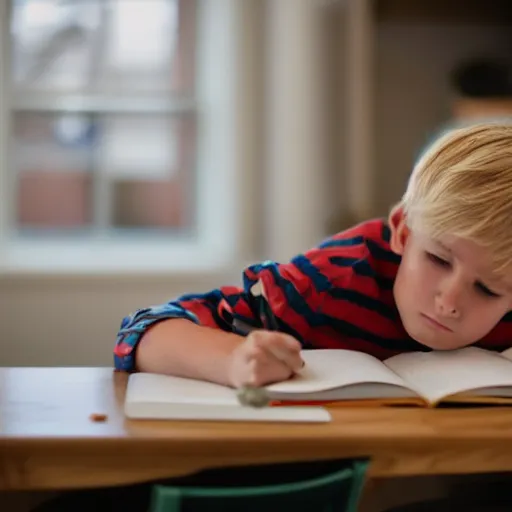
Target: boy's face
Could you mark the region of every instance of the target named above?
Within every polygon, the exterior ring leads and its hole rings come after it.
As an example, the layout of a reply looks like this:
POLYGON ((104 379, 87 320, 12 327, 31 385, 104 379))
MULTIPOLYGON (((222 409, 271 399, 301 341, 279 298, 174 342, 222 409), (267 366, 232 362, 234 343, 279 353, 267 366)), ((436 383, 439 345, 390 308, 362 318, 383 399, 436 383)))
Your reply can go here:
POLYGON ((506 313, 512 309, 512 275, 498 280, 492 276, 489 254, 483 248, 470 241, 454 237, 445 237, 435 240, 420 232, 409 230, 405 225, 402 213, 398 211, 391 217, 392 249, 402 257, 394 287, 394 297, 405 329, 412 338, 426 346, 438 350, 456 349, 473 343, 481 339, 494 328, 506 313))

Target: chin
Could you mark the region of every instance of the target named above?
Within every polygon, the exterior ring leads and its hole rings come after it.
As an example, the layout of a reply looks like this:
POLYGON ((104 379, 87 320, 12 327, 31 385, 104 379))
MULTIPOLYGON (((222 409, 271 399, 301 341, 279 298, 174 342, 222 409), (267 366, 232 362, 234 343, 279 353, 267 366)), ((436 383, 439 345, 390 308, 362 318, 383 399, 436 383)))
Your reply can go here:
POLYGON ((433 350, 446 351, 456 349, 468 345, 464 343, 457 343, 452 340, 443 340, 443 335, 435 334, 430 332, 426 333, 421 329, 409 329, 405 326, 404 326, 407 332, 411 338, 421 345, 422 345, 433 350))
POLYGON ((437 343, 432 343, 424 342, 419 340, 415 340, 420 344, 433 350, 443 351, 447 351, 456 349, 461 347, 459 345, 455 346, 450 346, 445 344, 437 343))
POLYGON ((418 343, 433 350, 442 351, 447 351, 459 349, 467 346, 470 344, 464 342, 444 341, 441 339, 429 340, 419 336, 416 337, 413 337, 418 343))

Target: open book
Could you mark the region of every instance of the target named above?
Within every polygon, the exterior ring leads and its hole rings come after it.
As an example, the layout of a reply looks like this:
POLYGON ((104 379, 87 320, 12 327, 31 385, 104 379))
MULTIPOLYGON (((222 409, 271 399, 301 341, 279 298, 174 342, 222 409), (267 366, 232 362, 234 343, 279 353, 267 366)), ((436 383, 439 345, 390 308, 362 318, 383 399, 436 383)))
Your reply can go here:
POLYGON ((368 354, 345 350, 314 350, 303 352, 305 367, 298 375, 287 381, 271 385, 267 388, 270 395, 277 403, 322 402, 336 402, 340 405, 386 405, 405 404, 434 407, 442 403, 512 404, 512 348, 499 353, 473 347, 466 347, 459 350, 404 353, 390 358, 382 362, 368 354))
POLYGON ((335 349, 306 350, 301 353, 306 365, 298 374, 289 380, 267 386, 271 407, 256 409, 239 405, 234 389, 207 382, 170 376, 141 373, 132 374, 129 379, 125 403, 125 414, 131 418, 142 418, 261 421, 298 421, 321 422, 330 420, 330 415, 322 406, 329 405, 367 406, 384 405, 406 405, 434 407, 443 402, 494 404, 512 403, 512 348, 501 353, 491 352, 474 346, 452 351, 414 352, 397 355, 382 362, 370 355, 354 351, 335 349))

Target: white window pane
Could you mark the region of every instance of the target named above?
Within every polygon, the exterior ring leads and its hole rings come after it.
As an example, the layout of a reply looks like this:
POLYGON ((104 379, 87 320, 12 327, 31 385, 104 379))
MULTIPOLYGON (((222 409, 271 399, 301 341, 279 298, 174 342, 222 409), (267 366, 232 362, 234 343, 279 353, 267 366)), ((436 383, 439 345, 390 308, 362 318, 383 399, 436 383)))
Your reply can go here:
POLYGON ((174 1, 162 0, 151 0, 143 3, 139 0, 117 0, 111 4, 111 14, 109 18, 107 53, 106 66, 115 69, 134 71, 148 71, 168 68, 173 54, 177 30, 177 6, 174 1))
POLYGON ((137 116, 108 116, 103 123, 103 134, 101 156, 101 167, 113 178, 132 178, 150 180, 168 180, 176 174, 177 156, 177 137, 175 120, 164 116, 145 117, 137 116))
POLYGON ((81 89, 89 86, 94 60, 95 43, 98 38, 102 20, 102 4, 100 0, 90 0, 74 2, 62 2, 58 0, 19 0, 14 2, 11 26, 13 54, 13 79, 15 83, 26 88, 49 89, 81 89))
POLYGON ((172 88, 172 78, 178 32, 178 0, 111 0, 105 22, 105 48, 98 71, 98 86, 102 91, 117 90, 135 90, 139 91, 156 90, 166 91, 172 88))
POLYGON ((47 91, 122 92, 174 91, 192 87, 190 65, 195 61, 194 50, 195 0, 81 0, 72 1, 52 0, 18 0, 13 3, 11 24, 13 80, 15 84, 29 90, 47 91))
POLYGON ((17 172, 23 172, 28 169, 35 171, 57 171, 80 172, 90 169, 97 128, 91 117, 84 115, 59 115, 29 114, 18 114, 13 118, 14 132, 14 144, 13 161, 17 172))

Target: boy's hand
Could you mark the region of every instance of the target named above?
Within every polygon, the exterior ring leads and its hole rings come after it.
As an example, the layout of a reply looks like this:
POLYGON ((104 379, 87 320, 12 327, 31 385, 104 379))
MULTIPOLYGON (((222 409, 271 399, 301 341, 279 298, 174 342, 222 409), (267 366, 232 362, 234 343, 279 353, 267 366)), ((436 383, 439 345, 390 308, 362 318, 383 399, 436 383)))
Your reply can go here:
POLYGON ((275 382, 286 380, 303 367, 304 363, 300 356, 301 344, 292 336, 278 332, 261 330, 251 332, 247 337, 231 354, 228 368, 230 384, 234 387, 239 387, 244 385, 261 386, 275 382))

